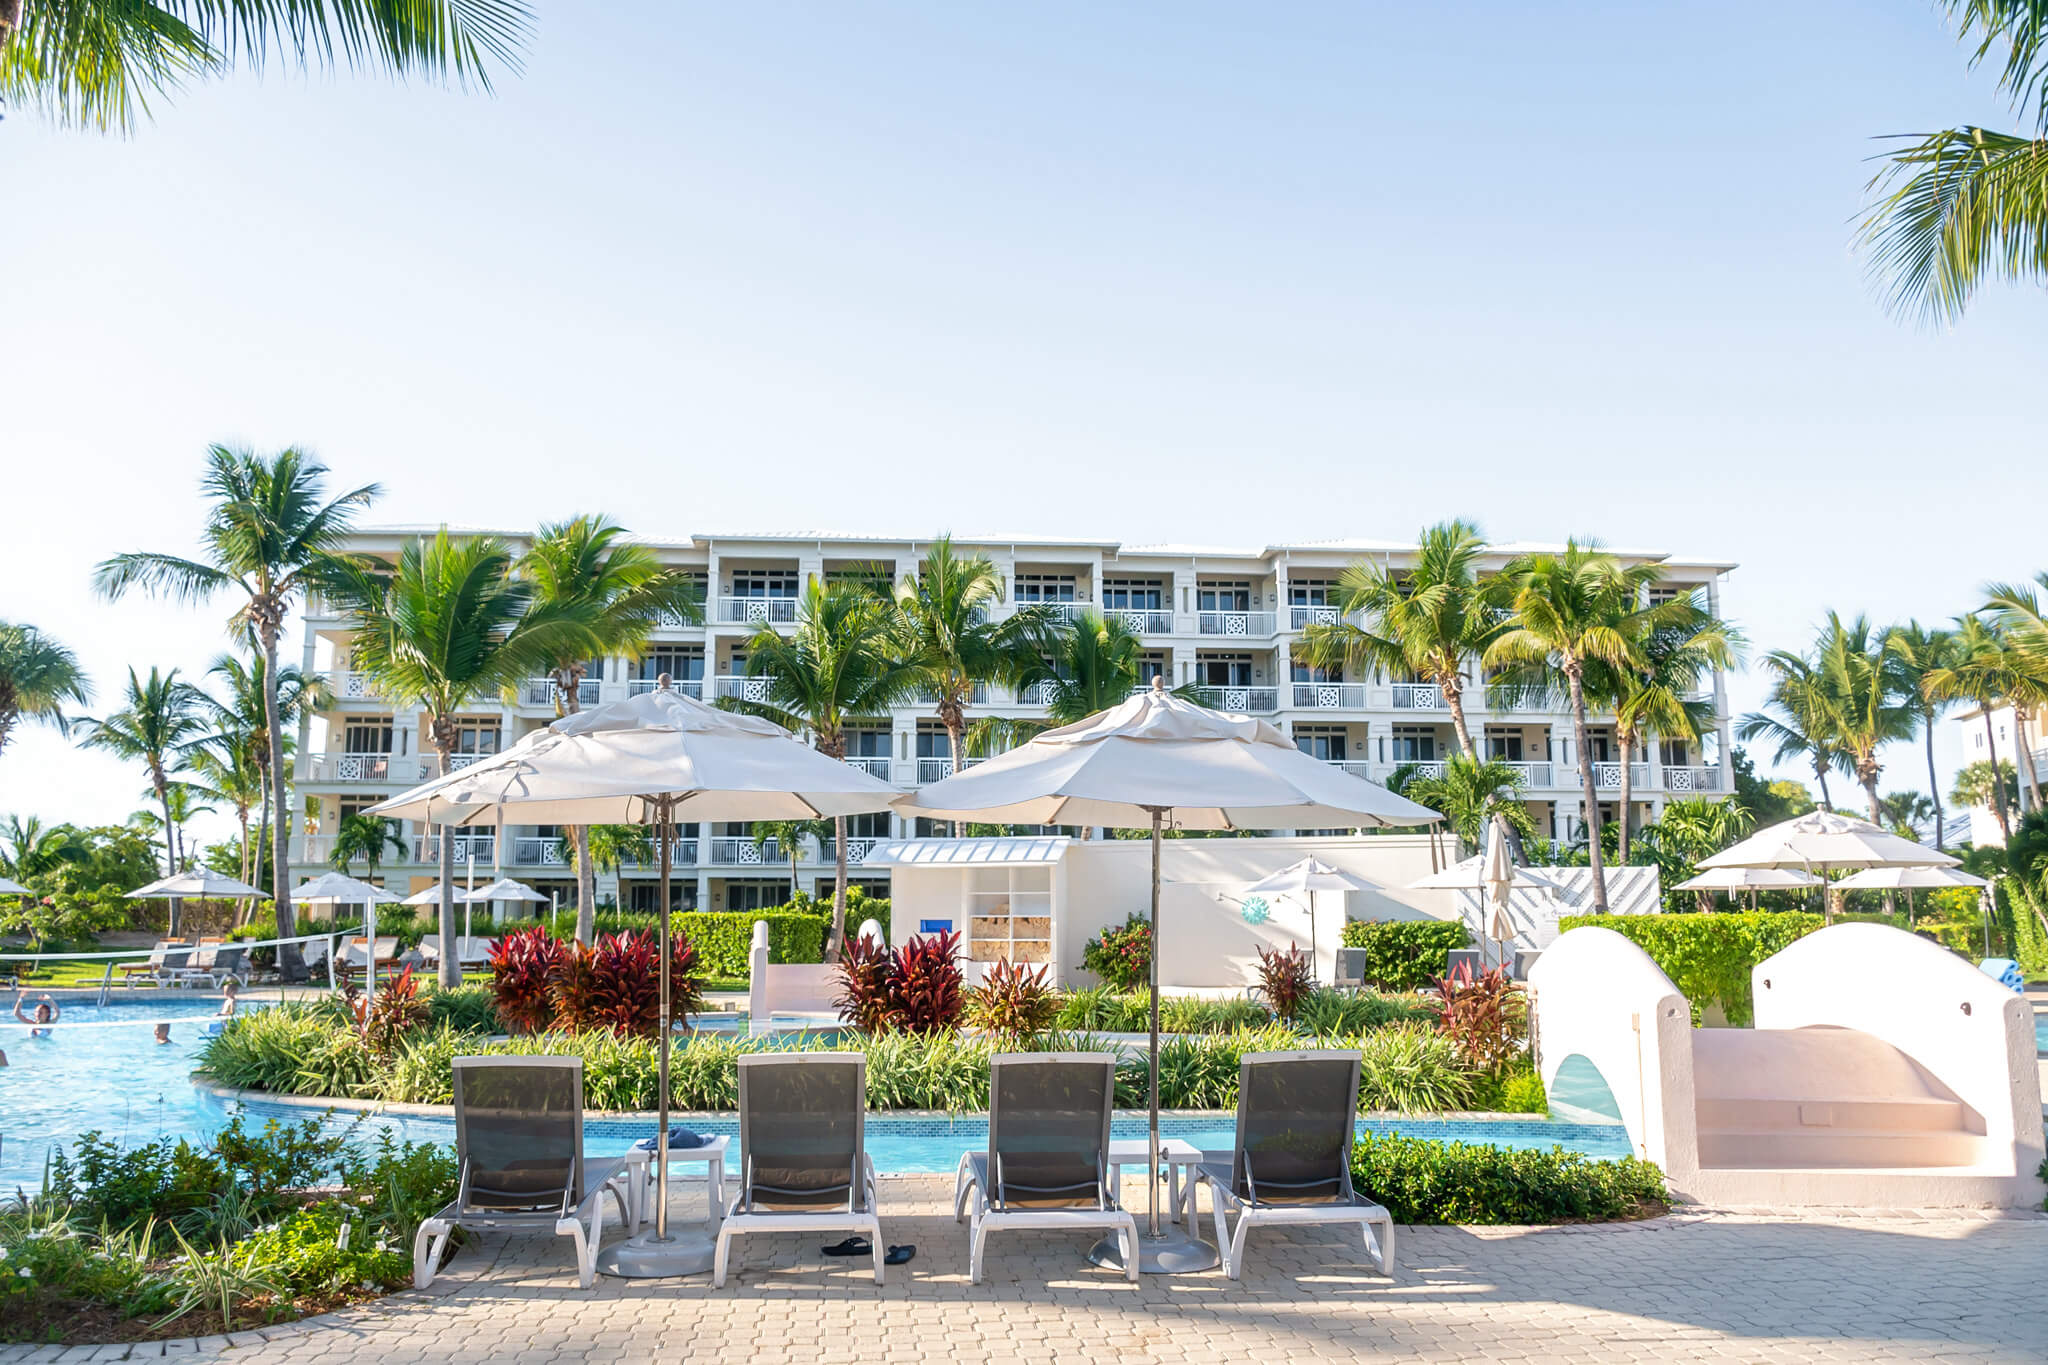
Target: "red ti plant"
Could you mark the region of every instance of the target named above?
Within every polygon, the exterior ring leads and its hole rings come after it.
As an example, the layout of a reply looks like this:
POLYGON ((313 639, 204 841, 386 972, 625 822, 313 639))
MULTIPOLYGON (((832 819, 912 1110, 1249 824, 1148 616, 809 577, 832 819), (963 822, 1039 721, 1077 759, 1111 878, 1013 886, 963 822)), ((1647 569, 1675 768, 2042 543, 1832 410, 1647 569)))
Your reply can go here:
POLYGON ((834 1002, 842 1018, 864 1032, 878 1032, 889 1024, 891 1009, 890 988, 894 959, 887 947, 870 936, 863 936, 843 949, 838 967, 839 993, 834 1002))
POLYGON ((1282 1020, 1292 1020, 1302 1002, 1315 988, 1312 966, 1307 955, 1291 943, 1288 950, 1278 952, 1259 947, 1259 973, 1261 988, 1273 1012, 1282 1020))
MULTIPOLYGON (((569 1030, 608 1029, 620 1036, 654 1037, 659 1031, 658 935, 646 930, 599 936, 594 945, 567 944, 550 977, 555 1025, 569 1030)), ((683 1017, 702 1008, 702 990, 694 950, 683 935, 673 935, 671 959, 671 1018, 683 1017)))
POLYGON ((531 1033, 546 1030, 555 1019, 551 979, 556 966, 565 957, 564 946, 541 928, 537 927, 502 936, 491 945, 492 989, 499 1017, 516 1032, 531 1033))
POLYGON ((959 933, 943 932, 930 936, 914 936, 895 955, 889 987, 891 1025, 905 1031, 923 1033, 949 1032, 957 1027, 964 1009, 961 968, 958 961, 959 933))
POLYGON ((429 1022, 430 1010, 428 1002, 419 997, 412 966, 408 965, 397 976, 388 978, 378 988, 373 999, 364 999, 359 989, 350 985, 345 1000, 367 1050, 380 1060, 387 1060, 393 1055, 401 1036, 429 1022))
POLYGON ((1047 967, 1019 967, 1006 960, 998 960, 988 972, 981 986, 969 992, 969 1016, 976 1025, 1006 1039, 1025 1040, 1051 1027, 1058 1017, 1061 1002, 1050 984, 1047 967))
POLYGON ((1466 1062, 1477 1068, 1497 1072, 1519 1052, 1527 1036, 1527 998, 1519 985, 1511 980, 1504 968, 1496 967, 1475 978, 1468 971, 1436 980, 1435 985, 1441 997, 1439 1030, 1451 1039, 1466 1062))

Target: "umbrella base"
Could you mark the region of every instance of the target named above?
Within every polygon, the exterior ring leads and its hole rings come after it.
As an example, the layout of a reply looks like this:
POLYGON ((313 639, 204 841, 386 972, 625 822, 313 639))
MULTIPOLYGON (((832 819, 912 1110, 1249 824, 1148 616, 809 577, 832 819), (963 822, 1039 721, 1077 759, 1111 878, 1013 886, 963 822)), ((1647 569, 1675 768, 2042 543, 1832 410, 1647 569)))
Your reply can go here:
MULTIPOLYGON (((1157 1238, 1141 1232, 1137 1239, 1140 1272, 1146 1274, 1176 1274, 1202 1272, 1220 1265, 1220 1255, 1213 1245, 1168 1225, 1157 1238)), ((1088 1254, 1089 1261, 1095 1265, 1122 1271, 1126 1266, 1118 1237, 1111 1235, 1099 1240, 1088 1254)))
POLYGON ((649 1231, 606 1248, 597 1256, 596 1267, 600 1273, 615 1277, 636 1279, 677 1277, 709 1272, 713 1265, 715 1246, 710 1238, 694 1232, 673 1232, 664 1240, 649 1231))

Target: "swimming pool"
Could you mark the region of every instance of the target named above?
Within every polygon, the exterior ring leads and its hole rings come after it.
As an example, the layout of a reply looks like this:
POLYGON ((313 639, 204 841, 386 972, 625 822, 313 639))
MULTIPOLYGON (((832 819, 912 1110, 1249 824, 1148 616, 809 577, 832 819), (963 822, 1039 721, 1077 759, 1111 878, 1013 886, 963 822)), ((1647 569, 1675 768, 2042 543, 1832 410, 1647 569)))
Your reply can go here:
MULTIPOLYGON (((228 1121, 234 1106, 190 1081, 203 1026, 212 1021, 211 1000, 151 1000, 65 1007, 64 1023, 108 1025, 31 1040, 21 1024, 0 1025, 0 1045, 11 1064, 0 1071, 0 1190, 37 1189, 49 1151, 94 1128, 127 1146, 169 1135, 195 1137, 212 1133, 228 1121), (171 1022, 172 1043, 154 1044, 151 1024, 171 1022)), ((1602 1157, 1625 1156, 1631 1148, 1619 1124, 1556 1121, 1533 1116, 1526 1119, 1374 1118, 1361 1121, 1360 1129, 1519 1148, 1563 1147, 1602 1157)), ((950 1173, 964 1150, 987 1144, 986 1117, 977 1113, 946 1117, 878 1114, 868 1118, 868 1144, 879 1171, 893 1174, 950 1173)), ((452 1119, 380 1112, 362 1119, 356 1131, 366 1140, 385 1130, 404 1140, 452 1142, 452 1119)), ((653 1132, 650 1120, 599 1116, 586 1120, 586 1145, 596 1155, 617 1154, 653 1132)), ((1230 1117, 1190 1115, 1163 1118, 1163 1132, 1209 1148, 1229 1146, 1230 1117)), ((302 1119, 322 1112, 302 1105, 257 1100, 245 1106, 250 1119, 302 1119)), ((701 1132, 737 1135, 736 1118, 718 1116, 689 1122, 701 1132)), ((1113 1127, 1117 1137, 1142 1137, 1144 1118, 1120 1114, 1113 1127)), ((355 1114, 338 1110, 329 1123, 355 1123, 355 1114)))

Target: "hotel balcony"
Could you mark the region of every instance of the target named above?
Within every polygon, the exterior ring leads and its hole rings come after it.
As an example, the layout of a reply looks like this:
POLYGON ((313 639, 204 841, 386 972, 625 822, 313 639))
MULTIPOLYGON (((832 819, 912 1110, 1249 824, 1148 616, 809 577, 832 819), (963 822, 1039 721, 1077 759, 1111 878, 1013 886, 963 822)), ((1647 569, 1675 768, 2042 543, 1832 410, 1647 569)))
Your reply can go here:
POLYGON ((360 701, 382 701, 383 697, 370 674, 351 670, 331 670, 324 675, 324 680, 337 703, 360 701))
POLYGON ((1290 684, 1291 707, 1299 709, 1332 710, 1348 710, 1363 709, 1366 705, 1366 689, 1363 684, 1331 682, 1298 682, 1290 684))
MULTIPOLYGON (((952 776, 954 771, 954 763, 950 757, 921 756, 898 767, 899 780, 910 775, 914 766, 915 783, 920 786, 944 780, 952 776)), ((986 760, 980 756, 970 756, 965 762, 964 767, 971 767, 986 760)))
MULTIPOLYGON (((1594 785, 1597 790, 1618 790, 1622 783, 1622 765, 1614 762, 1595 762, 1592 766, 1594 785)), ((1632 763, 1628 765, 1630 786, 1634 792, 1647 790, 1649 779, 1649 765, 1645 763, 1632 763)))
POLYGON ((711 678, 713 700, 727 698, 759 703, 768 703, 771 699, 770 693, 774 680, 770 675, 739 675, 723 674, 711 678))
MULTIPOLYGON (((441 775, 444 768, 438 754, 417 754, 318 752, 299 756, 295 785, 355 784, 411 786, 441 775)), ((447 771, 459 770, 491 754, 458 754, 449 757, 447 771)))
POLYGON ((1664 791, 1675 793, 1706 792, 1718 793, 1723 790, 1722 785, 1721 768, 1717 765, 1699 765, 1695 766, 1667 766, 1662 769, 1664 791))
POLYGON ((893 760, 887 756, 877 755, 848 755, 843 761, 882 782, 892 781, 893 760))
POLYGON ((1012 615, 1029 608, 1041 608, 1056 619, 1069 622, 1076 620, 1097 608, 1092 600, 1078 600, 1014 601, 1009 604, 1008 611, 1012 615))
POLYGON ((719 624, 787 624, 796 621, 797 601, 796 597, 753 597, 721 596, 716 599, 716 608, 712 619, 719 624))
MULTIPOLYGON (((458 833, 451 835, 453 863, 459 868, 466 868, 473 863, 479 868, 489 868, 496 863, 496 832, 458 833)), ((413 863, 439 865, 441 836, 439 832, 412 835, 408 841, 413 863)))
POLYGON ((1196 616, 1197 634, 1237 638, 1269 638, 1277 632, 1277 615, 1272 612, 1248 611, 1198 612, 1196 616))
POLYGON ((1156 609, 1113 607, 1103 610, 1103 617, 1117 621, 1133 634, 1142 635, 1174 634, 1174 615, 1171 611, 1156 609))
MULTIPOLYGON (((526 679, 519 688, 519 701, 526 706, 555 706, 561 689, 552 677, 536 677, 526 679)), ((581 707, 597 706, 601 696, 601 681, 587 676, 580 681, 578 688, 578 702, 581 707)))
POLYGON ((1295 604, 1287 609, 1288 629, 1295 631, 1304 630, 1311 626, 1326 626, 1349 620, 1356 624, 1357 617, 1347 617, 1335 605, 1313 604, 1295 604))
MULTIPOLYGON (((681 679, 671 678, 670 686, 673 690, 696 699, 703 699, 703 679, 681 679)), ((627 691, 629 696, 637 696, 656 691, 659 686, 659 678, 634 678, 628 680, 627 691)))
POLYGON ((1280 708, 1280 690, 1277 686, 1257 685, 1247 686, 1197 683, 1199 703, 1215 709, 1238 714, 1271 714, 1280 708))
POLYGON ((1442 688, 1438 684, 1415 682, 1397 682, 1392 685, 1392 706, 1398 710, 1447 710, 1442 688))

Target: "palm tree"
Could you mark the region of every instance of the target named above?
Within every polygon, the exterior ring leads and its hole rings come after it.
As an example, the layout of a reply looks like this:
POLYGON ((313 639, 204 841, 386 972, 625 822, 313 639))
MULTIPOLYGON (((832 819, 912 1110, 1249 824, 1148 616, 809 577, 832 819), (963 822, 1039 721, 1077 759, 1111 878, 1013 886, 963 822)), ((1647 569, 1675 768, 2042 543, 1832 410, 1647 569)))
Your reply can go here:
POLYGON ((1995 766, 1987 760, 1977 760, 1961 767, 1953 777, 1949 800, 1961 807, 1994 807, 2002 801, 2008 808, 2018 803, 2018 785, 2016 771, 2010 763, 2000 761, 1995 766))
MULTIPOLYGON (((2035 685, 2029 668, 2020 660, 1998 627, 1977 614, 1957 617, 1957 650, 1959 657, 1949 666, 1932 671, 1923 681, 1923 689, 1931 697, 1970 704, 1979 712, 1985 728, 1987 762, 1995 773, 1999 765, 1992 714, 2002 706, 2013 705, 2016 696, 2030 694, 2035 685)), ((2012 832, 2002 783, 1991 783, 1992 805, 2003 836, 2009 840, 2012 832)))
POLYGON ((906 575, 896 588, 895 656, 910 668, 917 688, 932 699, 956 766, 965 758, 966 713, 976 688, 991 683, 1016 684, 1040 668, 1052 648, 1057 622, 1047 607, 1027 606, 998 621, 993 614, 1004 598, 1000 572, 986 555, 962 556, 954 551, 950 538, 943 535, 932 544, 913 575, 906 575))
POLYGON ((194 77, 223 75, 239 66, 260 70, 271 56, 305 68, 382 72, 394 76, 419 75, 489 90, 492 66, 517 71, 534 19, 523 0, 446 0, 404 4, 394 0, 345 0, 315 5, 275 0, 149 0, 0 0, 0 100, 40 109, 54 124, 128 132, 156 99, 168 98, 194 77))
POLYGON ((1437 685, 1450 714, 1461 754, 1477 754, 1463 707, 1464 665, 1469 658, 1482 656, 1506 628, 1505 617, 1477 566, 1486 544, 1476 525, 1453 519, 1428 528, 1420 535, 1414 567, 1394 571, 1362 561, 1349 566, 1340 577, 1336 599, 1340 620, 1309 626, 1302 635, 1307 660, 1318 667, 1341 667, 1357 676, 1376 669, 1396 678, 1407 676, 1437 685), (1361 616, 1361 624, 1340 618, 1361 616))
MULTIPOLYGON (((667 624, 702 624, 702 594, 695 576, 660 563, 648 547, 623 541, 624 528, 602 517, 582 516, 542 526, 517 569, 531 583, 535 605, 560 607, 590 622, 585 639, 566 641, 547 664, 559 713, 574 713, 581 710, 580 689, 589 659, 598 655, 639 653, 657 627, 667 624)), ((589 943, 595 935, 595 870, 591 859, 577 855, 577 941, 589 943)), ((587 840, 587 826, 572 825, 567 830, 571 854, 582 854, 587 840)))
POLYGON ((1870 819, 1880 825, 1884 822, 1877 782, 1883 768, 1877 754, 1885 744, 1912 739, 1919 713, 1910 700, 1910 684, 1897 653, 1888 646, 1886 633, 1874 630, 1863 615, 1847 621, 1831 611, 1816 648, 1816 661, 1837 727, 1835 736, 1850 771, 1865 791, 1870 819))
MULTIPOLYGON (((257 777, 259 814, 256 843, 250 854, 243 880, 259 885, 264 863, 263 849, 271 847, 272 791, 287 791, 294 732, 301 713, 322 711, 333 704, 333 694, 323 678, 293 665, 281 665, 277 671, 276 709, 285 762, 274 776, 270 741, 268 667, 261 653, 247 656, 232 654, 217 655, 207 673, 225 686, 225 697, 201 694, 212 731, 205 752, 225 754, 231 749, 239 752, 232 761, 235 770, 251 765, 257 777)), ((223 799, 234 799, 223 791, 223 799)))
POLYGON ((250 814, 267 796, 267 785, 248 748, 240 744, 224 741, 223 735, 215 734, 208 737, 192 755, 191 770, 197 780, 189 784, 202 795, 228 803, 234 813, 239 831, 237 878, 245 882, 251 880, 250 860, 252 852, 250 814))
POLYGON ((403 852, 406 846, 395 821, 376 816, 357 814, 344 814, 339 817, 335 839, 329 857, 330 864, 347 874, 353 862, 360 857, 367 865, 367 876, 374 877, 386 849, 403 852))
MULTIPOLYGON (((188 601, 200 601, 226 590, 239 599, 230 624, 255 638, 263 657, 265 727, 270 755, 284 754, 284 734, 278 694, 278 644, 288 612, 306 589, 339 572, 344 565, 335 552, 355 513, 378 496, 378 486, 366 485, 324 500, 326 467, 297 449, 287 448, 268 458, 218 445, 209 448, 202 489, 211 502, 202 536, 205 562, 160 553, 130 552, 100 563, 94 582, 102 596, 116 599, 134 587, 188 601)), ((273 909, 278 938, 291 937, 295 924, 289 886, 287 795, 280 761, 269 766, 277 818, 272 834, 273 909)), ((305 971, 295 944, 279 945, 278 968, 285 980, 303 979, 305 971)))
POLYGON ((0 622, 0 753, 4 750, 16 724, 25 719, 51 724, 63 732, 69 724, 63 709, 67 703, 83 706, 91 704, 91 686, 75 655, 59 642, 32 626, 0 622))
POLYGON ((59 868, 86 855, 85 842, 79 831, 69 825, 44 826, 40 817, 8 815, 0 825, 0 874, 25 884, 55 873, 59 868))
MULTIPOLYGON (((654 860, 654 846, 648 826, 628 824, 601 824, 587 827, 586 839, 587 855, 595 871, 617 871, 623 863, 630 861, 643 864, 654 860)), ((560 844, 560 853, 574 865, 578 857, 578 850, 566 840, 560 844)))
MULTIPOLYGON (((391 569, 355 564, 343 566, 333 583, 337 596, 356 617, 355 662, 385 696, 427 712, 427 729, 445 771, 450 770, 459 739, 458 713, 479 698, 508 691, 574 642, 588 638, 589 618, 584 607, 569 603, 535 604, 532 584, 513 575, 514 556, 504 542, 488 535, 456 541, 444 527, 432 540, 408 543, 391 569)), ((442 891, 439 928, 443 943, 456 941, 457 923, 452 894, 454 841, 443 832, 439 860, 442 891)), ((442 986, 452 989, 461 984, 455 954, 444 954, 439 975, 442 986)))
POLYGON ((146 681, 129 668, 123 708, 101 719, 79 718, 82 747, 103 750, 125 760, 142 764, 148 773, 151 789, 161 808, 166 848, 166 875, 176 874, 174 828, 170 792, 172 775, 185 769, 192 750, 205 738, 197 689, 179 679, 177 668, 163 674, 153 667, 146 681))
POLYGON ((1886 287, 1891 312, 1945 323, 1959 319, 1979 286, 1989 280, 2048 283, 2048 15, 2040 0, 1938 0, 1958 22, 1962 39, 1974 44, 1973 63, 2003 49, 1999 86, 2020 110, 2033 101, 2033 133, 2005 133, 1967 125, 1927 135, 1911 135, 1868 186, 1879 194, 1864 223, 1859 242, 1869 252, 1872 275, 1886 287))
MULTIPOLYGON (((888 603, 862 582, 846 581, 823 584, 808 582, 788 636, 764 624, 747 643, 748 674, 764 680, 764 701, 723 703, 763 715, 793 730, 808 730, 817 750, 841 761, 846 757, 846 726, 853 719, 884 715, 934 673, 902 662, 896 652, 900 627, 888 603)), ((836 963, 843 943, 847 869, 845 818, 837 816, 832 827, 835 873, 832 922, 823 960, 836 963)), ((795 888, 795 868, 792 860, 792 892, 795 888)))
POLYGON ((1562 678, 1572 708, 1588 835, 1589 861, 1596 913, 1607 912, 1594 766, 1589 760, 1586 669, 1603 665, 1612 670, 1640 667, 1640 642, 1661 624, 1695 608, 1678 602, 1641 606, 1659 571, 1653 564, 1626 564, 1600 549, 1597 542, 1570 540, 1562 553, 1537 553, 1519 557, 1504 567, 1487 596, 1505 607, 1512 618, 1485 650, 1484 663, 1490 669, 1543 669, 1562 678))
POLYGON ((1521 769, 1511 764, 1460 754, 1445 762, 1441 776, 1417 775, 1406 783, 1404 795, 1441 813, 1468 847, 1481 847, 1487 822, 1498 817, 1516 836, 1534 837, 1538 830, 1520 796, 1525 780, 1521 769))
MULTIPOLYGON (((1669 861, 1672 871, 1683 874, 1673 878, 1674 882, 1689 879, 1700 860, 1730 845, 1754 827, 1754 815, 1735 797, 1716 799, 1697 797, 1668 800, 1657 822, 1642 831, 1645 843, 1651 843, 1661 869, 1669 861)), ((1695 891, 1697 909, 1709 909, 1711 892, 1695 891)))
POLYGON ((2048 621, 2037 589, 2048 590, 2048 571, 2043 571, 2029 584, 1990 584, 1984 610, 2007 645, 2013 674, 2006 700, 2015 713, 2015 742, 2020 770, 2028 784, 2034 809, 2042 806, 2042 787, 2028 736, 2028 724, 2048 707, 2048 621))
MULTIPOLYGON (((799 894, 798 865, 803 841, 808 838, 822 842, 836 836, 844 817, 837 821, 820 819, 754 821, 751 827, 751 839, 755 849, 764 852, 772 842, 789 862, 790 899, 793 904, 799 894)), ((835 930, 835 937, 844 930, 842 922, 835 930)), ((827 956, 826 962, 836 961, 836 957, 827 956)), ((840 899, 835 893, 835 903, 840 899)))
MULTIPOLYGON (((198 815, 215 813, 217 807, 199 804, 206 793, 203 788, 187 781, 175 781, 168 785, 165 795, 172 824, 170 832, 175 842, 175 864, 180 871, 189 870, 192 864, 185 837, 185 830, 198 815)), ((199 752, 196 748, 187 751, 186 771, 189 771, 199 752)))
POLYGON ((1907 703, 1914 711, 1924 742, 1930 794, 1935 794, 1932 802, 1936 849, 1945 846, 1945 820, 1943 806, 1938 798, 1939 784, 1934 745, 1936 724, 1954 703, 1946 699, 1928 696, 1925 682, 1934 672, 1951 667, 1962 658, 1955 633, 1945 629, 1923 627, 1916 619, 1890 630, 1888 643, 1899 662, 1902 677, 1911 690, 1907 703))
POLYGON ((1840 724, 1832 712, 1833 702, 1820 669, 1811 659, 1790 650, 1774 650, 1762 661, 1772 679, 1764 710, 1746 714, 1736 723, 1735 734, 1745 742, 1764 738, 1777 744, 1774 761, 1781 763, 1800 757, 1809 762, 1819 788, 1821 809, 1830 812, 1834 810, 1827 781, 1828 771, 1845 769, 1846 762, 1838 740, 1840 724))
MULTIPOLYGON (((1075 613, 1063 628, 1055 628, 1052 653, 1018 679, 1020 693, 1038 689, 1045 708, 1044 717, 988 717, 974 723, 967 732, 966 744, 969 755, 984 756, 1002 751, 1047 730, 1076 722, 1127 701, 1142 683, 1142 643, 1121 620, 1090 611, 1075 613)), ((1173 689, 1174 694, 1199 700, 1206 689, 1195 683, 1173 689)), ((1090 837, 1092 829, 1083 827, 1082 838, 1090 837)))
POLYGON ((1716 716, 1713 702, 1701 694, 1717 670, 1733 667, 1739 659, 1741 635, 1688 596, 1667 603, 1664 619, 1636 618, 1646 633, 1636 642, 1640 664, 1616 670, 1600 666, 1597 692, 1612 706, 1620 767, 1619 824, 1617 834, 1617 861, 1629 862, 1633 760, 1652 734, 1697 742, 1712 729, 1716 716))
POLYGON ((1880 800, 1880 807, 1883 817, 1881 824, 1906 838, 1917 840, 1919 827, 1938 816, 1940 807, 1938 802, 1921 792, 1908 790, 1889 793, 1880 800))

